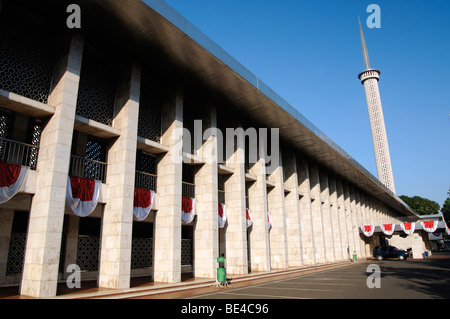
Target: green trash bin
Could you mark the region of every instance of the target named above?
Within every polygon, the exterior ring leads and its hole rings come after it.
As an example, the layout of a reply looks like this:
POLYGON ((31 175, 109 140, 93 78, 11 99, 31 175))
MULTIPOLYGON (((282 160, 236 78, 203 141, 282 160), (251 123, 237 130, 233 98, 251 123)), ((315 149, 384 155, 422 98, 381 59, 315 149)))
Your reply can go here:
POLYGON ((353 261, 355 261, 356 263, 357 259, 357 255, 354 251, 353 257, 353 261))
MULTIPOLYGON (((224 267, 220 267, 220 264, 219 266, 219 268, 217 268, 217 281, 223 283, 221 282, 226 282, 226 272, 224 267)), ((219 264, 221 263, 225 263, 225 257, 223 256, 221 256, 217 258, 217 261, 219 264)))
POLYGON ((226 280, 226 273, 225 268, 217 268, 217 278, 218 282, 225 282, 226 280))

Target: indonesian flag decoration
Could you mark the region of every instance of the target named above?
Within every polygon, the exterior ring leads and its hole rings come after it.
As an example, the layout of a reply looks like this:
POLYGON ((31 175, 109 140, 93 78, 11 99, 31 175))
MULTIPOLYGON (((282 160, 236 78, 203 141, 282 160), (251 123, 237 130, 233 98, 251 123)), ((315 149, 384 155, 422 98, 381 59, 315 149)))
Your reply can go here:
POLYGON ((155 193, 153 190, 144 189, 140 188, 135 188, 134 193, 134 206, 133 210, 134 220, 141 221, 146 219, 150 212, 154 203, 155 193))
POLYGON ((421 221, 420 223, 423 229, 428 232, 431 233, 435 232, 437 228, 438 224, 438 221, 421 221))
POLYGON ((102 182, 98 180, 94 180, 86 178, 73 176, 69 176, 67 184, 66 199, 68 205, 75 214, 80 217, 84 217, 88 216, 93 212, 97 205, 99 198, 100 191, 102 182))
POLYGON ((224 228, 226 221, 226 214, 225 205, 221 203, 218 203, 218 218, 219 228, 224 228))
POLYGON ((182 222, 186 224, 188 224, 192 222, 195 216, 195 199, 190 197, 182 196, 182 222))
POLYGON ((24 166, 2 162, 0 162, 0 204, 8 201, 17 194, 25 183, 28 174, 29 168, 24 166))
POLYGON ((400 224, 401 227, 404 232, 408 235, 410 235, 414 233, 415 229, 415 223, 410 222, 407 222, 400 224))
POLYGON ((268 227, 269 231, 272 227, 272 220, 270 215, 268 211, 267 215, 268 227))
POLYGON ((450 229, 447 224, 445 220, 443 220, 446 228, 446 234, 449 235, 450 235, 450 229))
POLYGON ((390 236, 392 235, 395 229, 394 225, 392 224, 383 224, 379 227, 381 227, 382 231, 385 235, 390 236))
POLYGON ((251 226, 252 226, 253 223, 251 214, 249 209, 247 207, 246 210, 246 226, 247 228, 251 226))
POLYGON ((375 228, 375 226, 371 225, 364 225, 366 226, 361 226, 361 229, 365 236, 368 237, 372 236, 374 232, 375 228))

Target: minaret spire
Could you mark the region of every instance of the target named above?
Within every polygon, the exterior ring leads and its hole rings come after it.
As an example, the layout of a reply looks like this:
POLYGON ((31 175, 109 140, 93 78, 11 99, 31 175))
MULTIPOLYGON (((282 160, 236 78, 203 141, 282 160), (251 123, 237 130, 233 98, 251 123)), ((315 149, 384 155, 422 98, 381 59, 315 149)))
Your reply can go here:
POLYGON ((359 74, 358 78, 359 78, 364 86, 371 128, 378 178, 383 184, 395 194, 395 189, 390 156, 387 137, 381 101, 378 84, 380 72, 379 70, 373 69, 370 66, 369 58, 360 20, 358 16, 363 55, 364 59, 365 70, 359 74))
POLYGON ((365 68, 366 70, 370 69, 370 63, 367 48, 363 32, 359 16, 358 15, 358 20, 359 24, 361 41, 363 54, 365 68))

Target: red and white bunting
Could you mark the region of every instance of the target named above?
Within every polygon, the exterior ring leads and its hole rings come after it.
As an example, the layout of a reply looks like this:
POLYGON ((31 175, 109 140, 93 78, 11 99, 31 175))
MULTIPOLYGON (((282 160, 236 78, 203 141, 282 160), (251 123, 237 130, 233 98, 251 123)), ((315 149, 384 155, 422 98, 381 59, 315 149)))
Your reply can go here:
POLYGON ((84 217, 88 216, 93 212, 97 205, 99 197, 101 187, 102 183, 101 181, 80 177, 73 176, 69 176, 67 183, 66 199, 68 205, 75 214, 80 217, 84 217))
POLYGON ((227 219, 226 214, 226 209, 225 205, 221 203, 218 203, 218 222, 219 228, 224 228, 227 219))
POLYGON ((408 235, 410 235, 414 233, 415 229, 415 223, 410 222, 407 222, 400 224, 401 227, 404 232, 408 235))
POLYGON ((253 222, 251 214, 249 209, 247 207, 246 210, 246 226, 247 228, 251 226, 252 226, 253 222))
POLYGON ((445 223, 445 229, 446 227, 445 231, 447 235, 450 235, 450 229, 447 224, 445 220, 443 218, 444 225, 445 223))
POLYGON ((431 233, 435 232, 438 226, 438 221, 434 220, 436 221, 421 221, 420 223, 423 229, 424 230, 430 233, 431 233))
POLYGON ((394 233, 395 227, 395 225, 391 224, 383 224, 379 227, 381 227, 382 231, 385 235, 390 236, 394 233))
POLYGON ((195 199, 190 197, 182 196, 182 222, 185 224, 190 224, 193 220, 195 216, 195 199))
POLYGON ((19 192, 26 181, 29 169, 28 167, 19 165, 2 162, 0 162, 0 203, 7 202, 19 192))
POLYGON ((272 227, 272 221, 269 211, 267 214, 268 227, 269 231, 272 227))
POLYGON ((151 190, 139 188, 135 188, 134 193, 134 202, 133 215, 135 220, 140 221, 145 220, 149 214, 152 208, 154 201, 155 195, 155 191, 151 190))
POLYGON ((361 226, 361 229, 363 233, 366 237, 371 237, 373 235, 375 228, 375 226, 371 225, 364 225, 366 226, 361 226))

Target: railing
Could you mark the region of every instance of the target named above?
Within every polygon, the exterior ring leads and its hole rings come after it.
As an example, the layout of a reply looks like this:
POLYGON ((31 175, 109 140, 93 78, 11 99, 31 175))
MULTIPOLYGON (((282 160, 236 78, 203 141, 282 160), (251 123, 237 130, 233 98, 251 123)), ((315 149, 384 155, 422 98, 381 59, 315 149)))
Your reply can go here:
POLYGON ((15 141, 4 138, 0 138, 0 161, 15 164, 27 166, 34 170, 36 169, 37 159, 38 155, 39 147, 33 145, 15 141))
POLYGON ((135 174, 135 187, 137 188, 141 188, 155 191, 156 193, 156 185, 157 175, 152 174, 140 171, 136 171, 135 174))
POLYGON ((218 190, 218 202, 224 204, 225 202, 225 191, 221 190, 218 190))
POLYGON ((104 183, 106 179, 106 173, 107 163, 73 155, 71 155, 70 172, 71 175, 88 178, 101 181, 104 183))
POLYGON ((182 196, 191 197, 191 198, 195 198, 195 184, 190 183, 186 182, 182 182, 182 196))

